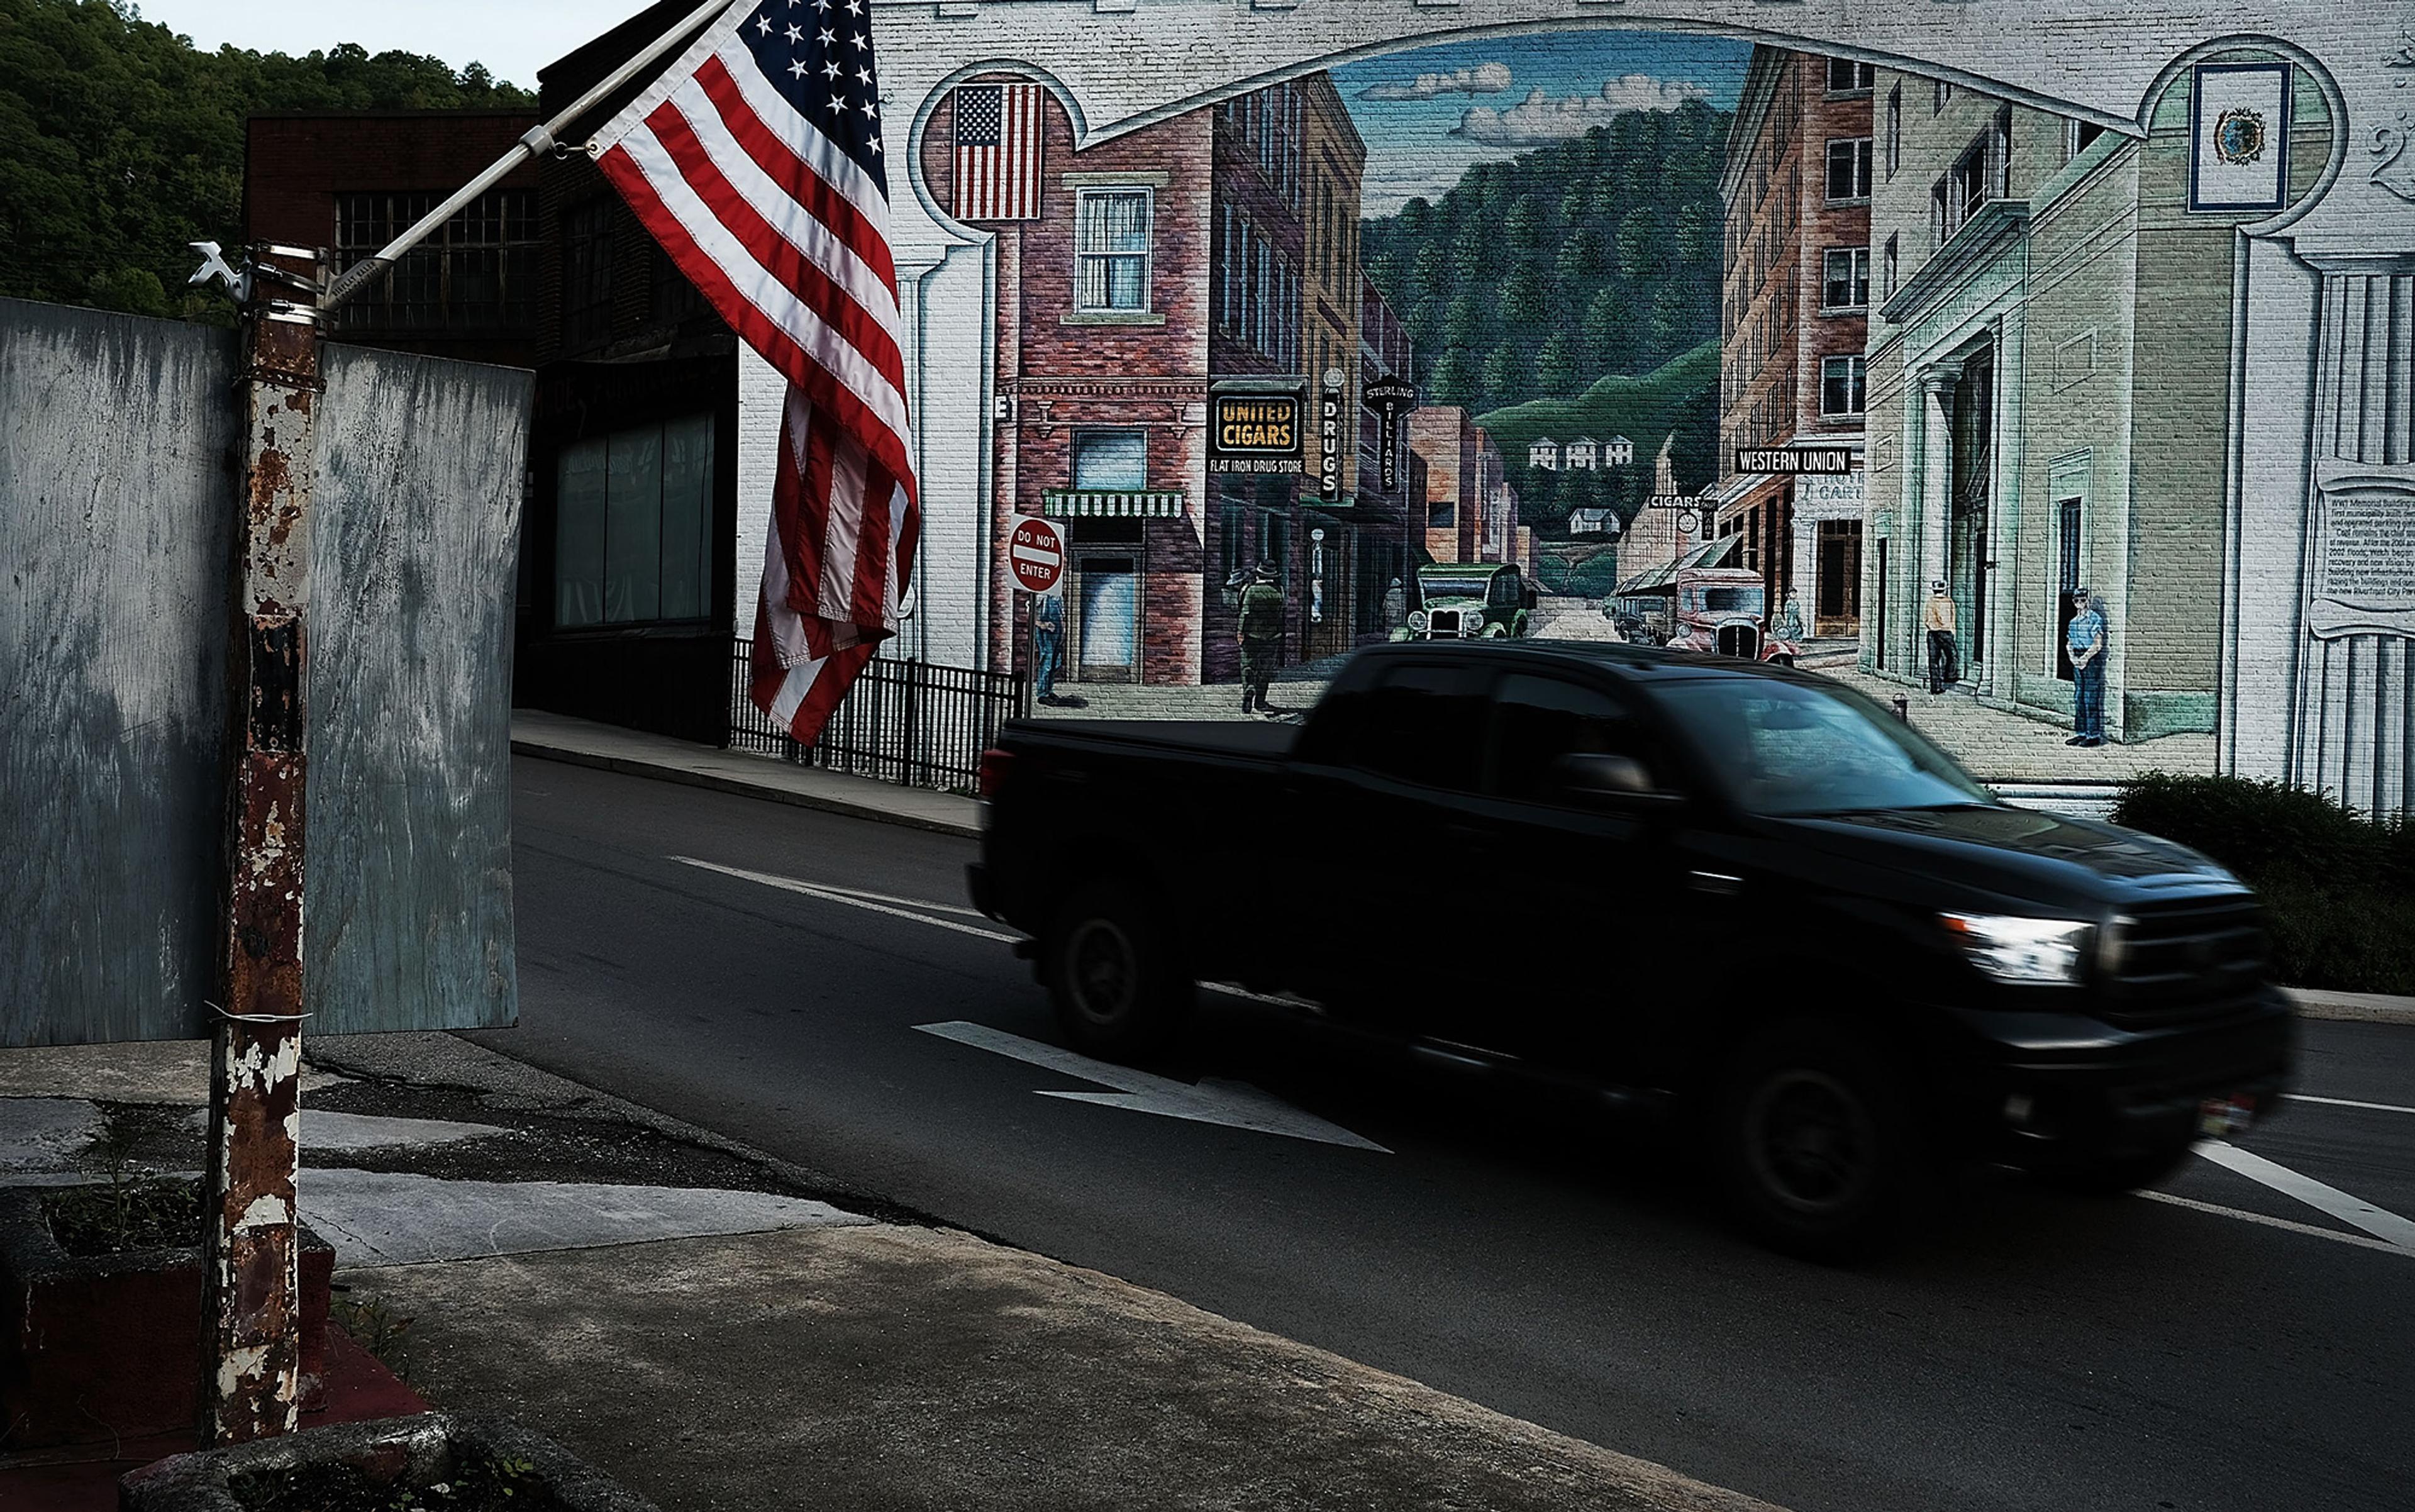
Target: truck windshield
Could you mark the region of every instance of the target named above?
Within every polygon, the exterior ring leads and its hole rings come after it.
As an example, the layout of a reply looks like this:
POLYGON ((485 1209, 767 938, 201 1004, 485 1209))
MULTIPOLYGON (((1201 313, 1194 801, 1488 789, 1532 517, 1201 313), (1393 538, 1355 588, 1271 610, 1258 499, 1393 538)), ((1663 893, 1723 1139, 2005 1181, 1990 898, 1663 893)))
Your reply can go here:
POLYGON ((1991 796, 1918 733, 1847 690, 1746 677, 1717 677, 1665 684, 1658 691, 1667 710, 1696 743, 1718 782, 1748 811, 1774 816, 1803 816, 1864 811, 1947 807, 1993 801, 1991 796))
POLYGON ((1763 610, 1763 589, 1756 585, 1734 585, 1731 586, 1707 586, 1695 589, 1689 595, 1693 602, 1692 607, 1698 612, 1759 616, 1763 610))
POLYGON ((1486 594, 1489 577, 1461 576, 1429 576, 1420 579, 1420 588, 1425 599, 1469 597, 1479 598, 1486 594))

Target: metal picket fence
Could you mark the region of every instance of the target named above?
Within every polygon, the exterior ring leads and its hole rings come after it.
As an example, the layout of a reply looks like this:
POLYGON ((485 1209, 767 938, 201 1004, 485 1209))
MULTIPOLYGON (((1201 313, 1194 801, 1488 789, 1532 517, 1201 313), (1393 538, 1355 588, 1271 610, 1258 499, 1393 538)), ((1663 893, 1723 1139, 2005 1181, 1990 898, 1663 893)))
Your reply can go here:
POLYGON ((802 746, 752 703, 748 694, 752 640, 733 636, 729 711, 730 747, 766 753, 805 765, 914 786, 969 792, 977 787, 980 759, 1005 722, 1032 712, 1030 681, 1021 674, 983 671, 910 660, 876 659, 868 665, 811 748, 802 746))

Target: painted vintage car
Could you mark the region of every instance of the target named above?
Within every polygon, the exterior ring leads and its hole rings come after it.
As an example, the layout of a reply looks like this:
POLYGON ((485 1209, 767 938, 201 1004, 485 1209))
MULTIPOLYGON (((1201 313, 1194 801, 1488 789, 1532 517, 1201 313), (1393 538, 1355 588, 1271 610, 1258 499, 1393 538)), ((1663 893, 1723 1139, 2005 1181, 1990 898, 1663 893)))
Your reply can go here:
POLYGON ((1514 563, 1431 563, 1418 568, 1418 607, 1408 614, 1406 626, 1393 635, 1394 639, 1523 638, 1529 635, 1538 593, 1514 563))
POLYGON ((1764 585, 1760 573, 1737 568, 1680 567, 1673 578, 1674 625, 1667 646, 1672 650, 1714 654, 1792 666, 1799 656, 1799 645, 1768 634, 1764 585))

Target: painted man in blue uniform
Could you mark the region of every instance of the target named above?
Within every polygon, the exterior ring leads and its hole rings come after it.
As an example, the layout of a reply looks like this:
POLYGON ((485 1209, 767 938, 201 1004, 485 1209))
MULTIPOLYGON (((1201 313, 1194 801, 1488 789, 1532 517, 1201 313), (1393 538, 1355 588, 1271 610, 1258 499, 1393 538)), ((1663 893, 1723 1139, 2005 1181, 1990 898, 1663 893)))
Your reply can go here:
POLYGON ((1058 593, 1039 594, 1034 609, 1034 667, 1039 700, 1052 703, 1055 698, 1054 679, 1061 655, 1064 627, 1062 595, 1058 593))
POLYGON ((2098 747, 2106 743, 2104 732, 2105 655, 2108 644, 2108 630, 2100 598, 2083 587, 2075 593, 2076 611, 2066 632, 2066 646, 2073 669, 2075 687, 2075 733, 2065 743, 2082 747, 2098 747))

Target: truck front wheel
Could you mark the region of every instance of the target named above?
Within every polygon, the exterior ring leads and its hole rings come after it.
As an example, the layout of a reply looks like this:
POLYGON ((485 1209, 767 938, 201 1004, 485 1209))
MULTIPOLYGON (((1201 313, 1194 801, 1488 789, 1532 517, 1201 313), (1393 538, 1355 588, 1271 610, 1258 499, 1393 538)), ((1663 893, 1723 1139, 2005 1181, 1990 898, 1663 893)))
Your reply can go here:
POLYGON ((1912 1109, 1892 1066, 1865 1032, 1847 1020, 1815 1017, 1790 1020, 1765 1027, 1746 1044, 1725 1076, 1716 1115, 1716 1142, 1732 1204, 1748 1231, 1769 1247, 1808 1259, 1834 1262, 1866 1257, 1892 1235, 1915 1188, 1917 1151, 1912 1109))
POLYGON ((1093 884, 1076 891, 1060 909, 1048 939, 1045 974, 1059 1027, 1072 1049, 1117 1062, 1145 1059, 1163 1050, 1180 1028, 1192 1003, 1192 984, 1174 963, 1164 929, 1132 887, 1093 884))

